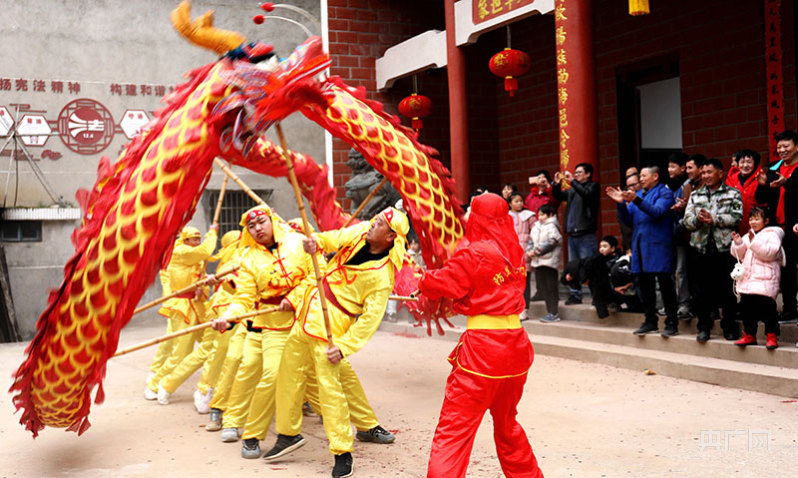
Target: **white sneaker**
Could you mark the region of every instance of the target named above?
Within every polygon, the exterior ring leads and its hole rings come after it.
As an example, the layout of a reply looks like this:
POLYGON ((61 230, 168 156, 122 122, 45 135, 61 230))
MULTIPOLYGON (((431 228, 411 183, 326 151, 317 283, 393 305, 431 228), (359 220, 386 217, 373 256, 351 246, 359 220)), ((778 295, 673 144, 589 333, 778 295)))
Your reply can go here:
POLYGON ((213 388, 209 388, 208 393, 203 395, 200 390, 195 390, 193 397, 194 399, 194 405, 196 409, 199 414, 210 414, 210 404, 213 394, 213 388))
POLYGON ((158 394, 147 386, 145 386, 144 397, 147 400, 152 401, 157 399, 158 398, 158 394))
POLYGON ((524 321, 528 320, 528 311, 529 310, 525 309, 520 313, 519 319, 520 317, 520 321, 524 321))
POLYGON ((240 437, 240 433, 238 428, 223 428, 221 435, 221 442, 234 442, 238 441, 240 437))
POLYGON ((169 403, 169 398, 171 394, 164 389, 162 384, 159 382, 158 386, 157 399, 159 404, 164 405, 168 405, 169 403))

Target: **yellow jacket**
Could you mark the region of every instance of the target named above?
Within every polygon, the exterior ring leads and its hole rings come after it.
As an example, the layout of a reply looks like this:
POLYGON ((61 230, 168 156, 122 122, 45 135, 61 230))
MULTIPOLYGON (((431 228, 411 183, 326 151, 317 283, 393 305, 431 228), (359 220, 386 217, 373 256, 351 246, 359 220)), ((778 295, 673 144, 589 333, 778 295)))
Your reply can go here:
MULTIPOLYGON (((229 286, 235 274, 228 274, 223 278, 221 283, 217 285, 211 297, 206 303, 206 309, 210 319, 221 317, 224 311, 219 309, 230 305, 235 290, 229 286)), ((220 258, 216 271, 218 273, 227 269, 239 263, 239 251, 235 248, 228 258, 220 258)))
MULTIPOLYGON (((347 261, 366 245, 365 237, 370 225, 367 221, 347 228, 330 231, 313 235, 323 253, 337 252, 322 272, 332 294, 340 306, 336 306, 331 299, 327 301, 332 335, 335 343, 345 356, 355 353, 365 345, 377 329, 384 314, 389 296, 394 286, 394 268, 389 256, 355 265, 345 265, 347 261)), ((326 341, 323 318, 317 297, 318 293, 315 283, 315 278, 307 278, 297 292, 289 297, 299 317, 304 317, 303 330, 309 335, 326 341), (302 302, 293 302, 300 291, 302 295, 302 302)))
MULTIPOLYGON (((203 261, 207 260, 213 253, 217 240, 217 234, 215 230, 210 230, 201 244, 195 247, 190 246, 179 240, 174 247, 170 261, 166 271, 161 272, 162 277, 168 277, 168 288, 169 292, 175 292, 188 286, 201 279, 204 274, 203 261)), ((166 301, 159 311, 160 314, 168 317, 174 312, 181 314, 187 323, 191 321, 190 316, 192 310, 200 318, 204 317, 204 305, 202 301, 193 300, 193 292, 184 297, 173 298, 166 301)))
MULTIPOLYGON (((239 259, 240 267, 231 280, 234 284, 235 292, 223 317, 228 318, 253 310, 270 308, 278 306, 284 297, 290 293, 306 276, 311 275, 313 270, 310 256, 304 252, 302 244, 303 236, 293 232, 285 232, 281 236, 273 252, 264 246, 257 244, 246 249, 239 259)), ((274 312, 251 318, 253 326, 271 330, 281 330, 290 329, 294 321, 293 312, 274 312)))

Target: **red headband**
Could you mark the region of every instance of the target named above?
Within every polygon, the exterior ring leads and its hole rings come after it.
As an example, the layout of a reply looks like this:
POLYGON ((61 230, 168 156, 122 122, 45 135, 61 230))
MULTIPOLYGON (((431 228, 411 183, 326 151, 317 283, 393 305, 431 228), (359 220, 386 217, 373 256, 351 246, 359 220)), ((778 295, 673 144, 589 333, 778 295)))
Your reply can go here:
POLYGON ((253 220, 261 216, 267 216, 267 212, 261 209, 257 209, 250 212, 247 217, 247 224, 248 224, 253 220))

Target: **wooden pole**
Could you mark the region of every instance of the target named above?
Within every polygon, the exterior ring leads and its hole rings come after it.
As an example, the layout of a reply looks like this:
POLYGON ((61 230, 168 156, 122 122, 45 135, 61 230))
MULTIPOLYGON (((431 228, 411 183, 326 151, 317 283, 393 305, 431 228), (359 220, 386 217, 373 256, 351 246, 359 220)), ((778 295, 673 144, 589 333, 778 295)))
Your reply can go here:
MULTIPOLYGON (((307 215, 290 154, 287 148, 283 132, 279 122, 274 125, 281 144, 282 154, 287 166, 289 178, 294 190, 296 200, 303 223, 303 231, 308 238, 312 237, 307 215)), ((318 291, 328 343, 328 349, 334 345, 333 343, 327 305, 327 301, 322 282, 323 278, 318 263, 316 253, 311 255, 318 291)))
POLYGON ((390 297, 389 295, 389 300, 393 300, 411 302, 417 302, 419 299, 417 297, 411 296, 401 296, 391 295, 390 297))
POLYGON ((382 181, 373 189, 361 203, 353 214, 349 218, 343 227, 348 227, 359 215, 368 203, 376 194, 387 182, 387 177, 384 177, 382 181))
POLYGON ((231 179, 242 188, 246 194, 250 196, 257 204, 262 205, 266 205, 266 202, 261 198, 250 188, 219 158, 215 158, 215 162, 225 173, 231 179))
MULTIPOLYGON (((132 316, 157 305, 177 296, 185 294, 205 285, 209 282, 208 277, 192 284, 169 295, 157 299, 135 309, 132 316)), ((234 272, 238 270, 240 266, 238 264, 232 268, 219 273, 215 274, 215 278, 219 278, 234 272)))
MULTIPOLYGON (((130 353, 177 337, 195 332, 212 326, 212 321, 203 323, 153 339, 119 351, 112 357, 116 357, 130 353)), ((232 317, 227 322, 236 323, 247 318, 273 312, 279 311, 279 306, 271 308, 252 312, 232 317)))
POLYGON ((229 175, 225 175, 219 194, 219 196, 216 207, 214 215, 212 224, 218 225, 220 217, 221 211, 222 206, 228 182, 230 177, 229 175))

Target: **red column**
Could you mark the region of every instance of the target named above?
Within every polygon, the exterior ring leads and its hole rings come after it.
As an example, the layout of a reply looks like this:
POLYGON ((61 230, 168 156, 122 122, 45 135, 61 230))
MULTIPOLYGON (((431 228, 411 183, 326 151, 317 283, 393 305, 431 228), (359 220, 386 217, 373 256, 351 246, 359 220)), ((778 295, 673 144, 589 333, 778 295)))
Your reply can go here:
POLYGON ((593 180, 598 180, 597 115, 596 86, 591 6, 593 0, 555 0, 555 29, 559 116, 560 148, 560 171, 573 171, 576 164, 587 162, 594 166, 593 180))
POLYGON ((466 73, 464 52, 456 45, 455 30, 455 17, 454 8, 455 0, 445 0, 445 20, 447 36, 447 67, 450 127, 451 171, 456 184, 455 191, 459 200, 465 203, 470 193, 470 169, 468 135, 468 120, 466 86, 466 73))

